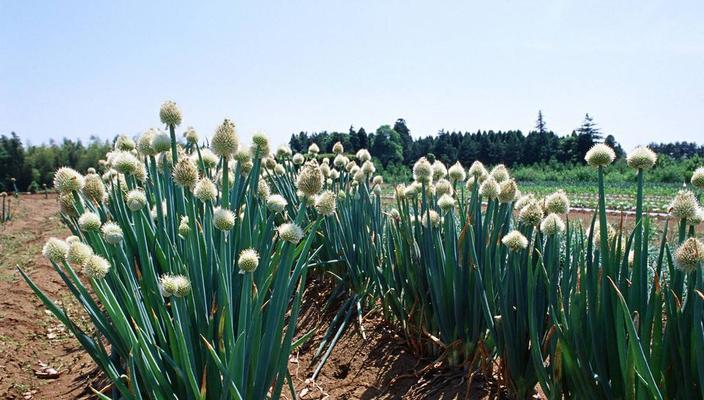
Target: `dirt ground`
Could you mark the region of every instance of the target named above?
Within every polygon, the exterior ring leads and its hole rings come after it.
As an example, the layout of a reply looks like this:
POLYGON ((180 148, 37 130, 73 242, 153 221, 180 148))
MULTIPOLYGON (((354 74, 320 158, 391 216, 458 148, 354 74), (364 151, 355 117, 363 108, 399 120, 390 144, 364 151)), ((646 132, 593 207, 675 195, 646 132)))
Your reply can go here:
POLYGON ((57 204, 55 198, 44 199, 44 195, 21 196, 18 206, 13 197, 13 217, 11 221, 0 226, 0 307, 0 399, 85 399, 87 386, 97 374, 91 359, 81 348, 76 340, 68 335, 61 324, 43 306, 17 272, 16 266, 23 268, 31 277, 51 298, 61 301, 70 314, 76 306, 70 302, 70 296, 50 264, 41 254, 42 246, 49 236, 66 237, 70 232, 62 226, 57 214, 57 204), (58 379, 40 379, 34 373, 53 373, 50 368, 58 372, 58 379))
MULTIPOLYGON (((292 354, 289 366, 299 398, 316 400, 335 399, 352 400, 391 399, 486 399, 491 388, 484 377, 477 375, 472 379, 471 390, 468 390, 468 376, 461 368, 451 369, 444 368, 432 359, 419 359, 412 355, 394 327, 388 325, 378 312, 372 312, 364 317, 362 324, 367 339, 363 339, 356 321, 351 323, 314 382, 308 379, 315 370, 318 363, 313 357, 327 329, 327 324, 320 327, 310 342, 292 354)), ((332 321, 336 307, 331 307, 327 313, 322 312, 331 287, 317 278, 309 279, 297 335, 303 335, 315 328, 318 321, 332 321)))

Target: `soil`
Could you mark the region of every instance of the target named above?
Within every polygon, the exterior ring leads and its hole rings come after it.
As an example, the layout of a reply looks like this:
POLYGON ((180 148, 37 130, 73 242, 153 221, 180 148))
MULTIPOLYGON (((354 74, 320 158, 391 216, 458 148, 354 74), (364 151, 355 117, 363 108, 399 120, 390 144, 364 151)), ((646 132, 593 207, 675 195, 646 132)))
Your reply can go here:
MULTIPOLYGON (((353 320, 337 344, 328 360, 314 382, 310 379, 320 360, 313 358, 328 328, 326 323, 318 327, 318 321, 332 321, 340 304, 329 307, 328 311, 323 311, 332 285, 318 277, 309 280, 298 331, 298 335, 304 335, 312 329, 318 329, 311 340, 292 354, 289 366, 294 382, 298 398, 305 400, 341 399, 345 400, 366 399, 486 399, 491 388, 485 377, 476 374, 472 380, 472 386, 468 388, 469 377, 462 368, 447 369, 434 359, 419 359, 410 353, 404 341, 395 328, 385 322, 379 312, 373 311, 363 318, 362 325, 366 340, 362 336, 358 323, 353 320)), ((290 399, 290 392, 284 394, 290 399)))
POLYGON ((78 316, 77 309, 63 283, 50 264, 41 254, 41 249, 48 236, 66 237, 70 234, 69 230, 61 225, 57 212, 58 207, 55 196, 45 199, 43 195, 22 195, 18 202, 13 198, 13 211, 12 220, 0 226, 0 318, 0 399, 80 399, 90 396, 88 386, 98 374, 91 359, 81 348, 77 341, 66 332, 60 322, 46 310, 16 270, 19 265, 50 298, 61 301, 68 312, 78 316), (53 373, 52 368, 59 376, 54 379, 40 379, 35 373, 53 373))

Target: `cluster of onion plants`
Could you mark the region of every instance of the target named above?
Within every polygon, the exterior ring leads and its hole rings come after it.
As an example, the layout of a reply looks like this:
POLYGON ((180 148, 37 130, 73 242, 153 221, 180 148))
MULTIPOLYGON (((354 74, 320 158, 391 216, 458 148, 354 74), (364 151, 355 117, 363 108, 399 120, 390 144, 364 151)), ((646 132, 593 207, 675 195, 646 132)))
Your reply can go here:
MULTIPOLYGON (((381 235, 384 225, 380 193, 383 178, 374 175, 375 167, 367 150, 362 148, 355 156, 345 157, 343 145, 338 142, 333 147, 334 158, 318 157, 319 149, 316 144, 312 144, 305 155, 298 153, 288 159, 285 153, 277 154, 278 166, 272 178, 274 187, 291 198, 294 204, 298 202, 298 198, 305 197, 297 183, 307 172, 307 165, 320 159, 320 170, 325 180, 323 192, 315 198, 315 209, 320 213, 320 203, 329 200, 337 202, 336 212, 327 214, 320 227, 320 250, 315 261, 316 273, 331 277, 335 284, 325 306, 334 315, 330 321, 322 321, 322 325, 327 325, 325 333, 313 356, 318 362, 312 376, 313 380, 325 364, 338 341, 355 320, 363 338, 365 336, 362 323, 363 311, 373 306, 375 300, 374 291, 380 286, 376 280, 379 276, 379 260, 383 254, 383 243, 381 235)), ((309 338, 314 332, 312 331, 301 340, 309 338)))
MULTIPOLYGON (((325 216, 335 213, 335 199, 321 193, 324 182, 320 166, 309 162, 295 179, 300 196, 284 192, 272 193, 272 178, 282 168, 272 156, 266 136, 255 132, 251 147, 241 145, 233 122, 225 119, 210 139, 208 148, 202 145, 194 129, 184 130, 185 144, 177 140, 176 129, 181 123, 181 111, 169 100, 160 109, 160 117, 168 131, 149 130, 135 141, 122 135, 97 171, 91 168, 85 176, 67 167, 55 172, 54 185, 60 196, 61 216, 74 235, 65 239, 51 238, 42 250, 91 321, 95 330, 83 331, 68 313, 45 295, 25 272, 19 271, 41 300, 75 336, 112 383, 109 387, 95 392, 102 399, 279 399, 286 382, 293 389, 287 367, 308 269, 315 254, 314 239, 325 216)), ((284 148, 282 159, 290 158, 284 148)))
MULTIPOLYGON (((337 217, 348 216, 329 235, 347 272, 343 280, 367 282, 368 288, 358 292, 377 297, 388 319, 399 324, 413 350, 418 354, 435 356, 449 364, 492 371, 494 362, 499 365, 499 375, 512 398, 527 398, 539 385, 548 398, 694 398, 704 396, 704 363, 701 356, 704 333, 702 266, 704 247, 695 230, 704 215, 693 191, 681 191, 671 204, 671 218, 659 225, 653 224, 644 207, 644 175, 654 164, 657 156, 647 148, 638 148, 628 156, 628 164, 637 171, 636 217, 631 227, 622 221, 614 228, 607 219, 603 173, 616 156, 611 148, 599 143, 584 157, 598 176, 597 209, 590 224, 569 220, 569 199, 562 190, 540 199, 530 194, 522 195, 503 165, 488 171, 477 161, 467 170, 458 163, 448 169, 440 161, 419 160, 414 167, 414 183, 396 186, 394 207, 382 207, 374 180, 353 162, 349 171, 354 184, 347 185, 345 201, 338 201, 337 217), (674 236, 667 232, 672 219, 677 227, 674 236)), ((695 170, 691 182, 695 188, 704 188, 704 169, 695 170)))

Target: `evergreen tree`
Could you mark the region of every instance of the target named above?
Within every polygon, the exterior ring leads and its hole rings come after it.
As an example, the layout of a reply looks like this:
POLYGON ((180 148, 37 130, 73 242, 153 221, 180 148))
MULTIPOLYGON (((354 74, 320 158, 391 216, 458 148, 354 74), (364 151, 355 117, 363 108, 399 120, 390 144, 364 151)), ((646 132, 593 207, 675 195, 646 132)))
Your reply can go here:
POLYGON ((356 131, 355 131, 353 126, 351 125, 348 133, 350 145, 349 149, 346 149, 347 152, 353 153, 359 150, 360 149, 359 144, 359 139, 356 131))
POLYGON ((402 118, 398 118, 393 126, 393 130, 397 132, 400 136, 401 144, 403 148, 403 162, 409 166, 413 161, 411 159, 413 140, 409 129, 406 124, 406 121, 402 118))
POLYGON ((613 135, 610 134, 605 137, 604 143, 608 145, 614 149, 617 158, 621 158, 625 155, 624 151, 613 135))
POLYGON ((369 147, 369 138, 366 132, 363 127, 360 127, 360 128, 357 133, 358 143, 359 149, 368 149, 369 147))
POLYGON ((386 166, 392 163, 401 163, 403 160, 403 147, 401 143, 401 138, 398 132, 397 132, 388 125, 384 125, 378 128, 373 138, 372 148, 369 150, 376 156, 383 166, 386 166))
POLYGON ((574 152, 577 157, 583 162, 582 158, 593 145, 602 139, 602 135, 592 117, 587 113, 581 126, 576 131, 577 134, 576 147, 574 152))
POLYGON ((546 124, 542 113, 542 110, 539 110, 537 122, 536 120, 536 128, 537 132, 541 134, 545 134, 547 132, 546 128, 546 124))

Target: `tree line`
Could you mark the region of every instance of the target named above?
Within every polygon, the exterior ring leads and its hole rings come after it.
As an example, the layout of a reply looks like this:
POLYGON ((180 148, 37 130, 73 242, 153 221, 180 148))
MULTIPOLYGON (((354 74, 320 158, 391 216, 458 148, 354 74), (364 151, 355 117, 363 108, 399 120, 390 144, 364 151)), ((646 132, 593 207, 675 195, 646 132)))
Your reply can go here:
POLYGON ((63 139, 60 143, 51 140, 48 144, 35 145, 23 144, 17 133, 13 132, 9 135, 0 135, 0 191, 13 191, 16 184, 18 191, 39 191, 44 184, 51 186, 54 171, 63 166, 69 166, 85 173, 88 168, 98 166, 98 160, 103 159, 112 146, 110 141, 93 137, 85 144, 80 140, 63 139))
MULTIPOLYGON (((352 127, 346 132, 300 132, 291 136, 289 144, 293 151, 305 152, 310 144, 315 143, 319 146, 322 152, 330 152, 335 142, 341 142, 349 152, 353 152, 362 148, 368 148, 384 167, 396 164, 410 166, 419 158, 431 153, 438 159, 446 163, 454 163, 457 159, 464 165, 470 165, 475 159, 489 165, 503 163, 510 167, 556 163, 572 165, 584 164, 583 158, 588 149, 598 142, 604 142, 614 148, 619 159, 624 156, 624 151, 613 135, 604 135, 591 116, 587 113, 582 124, 568 135, 561 136, 547 128, 542 112, 540 112, 534 129, 525 134, 520 130, 461 132, 440 130, 437 135, 413 138, 405 120, 400 118, 392 125, 383 125, 369 134, 363 127, 356 130, 352 127)), ((698 155, 704 158, 704 146, 686 142, 650 144, 651 148, 660 154, 680 159, 698 155)))

